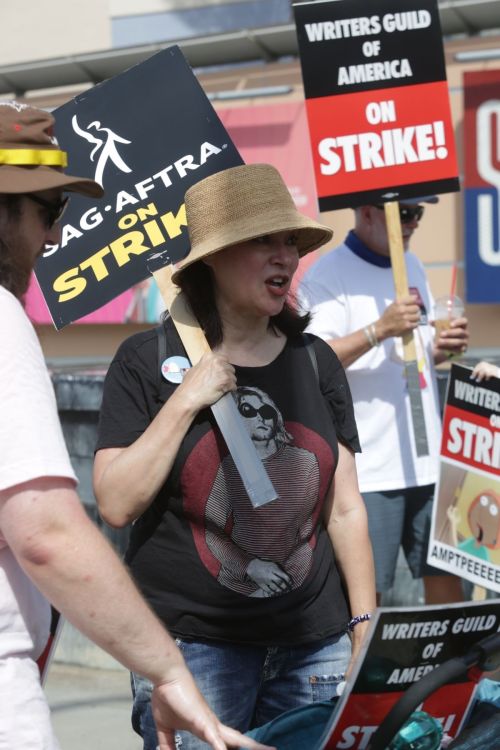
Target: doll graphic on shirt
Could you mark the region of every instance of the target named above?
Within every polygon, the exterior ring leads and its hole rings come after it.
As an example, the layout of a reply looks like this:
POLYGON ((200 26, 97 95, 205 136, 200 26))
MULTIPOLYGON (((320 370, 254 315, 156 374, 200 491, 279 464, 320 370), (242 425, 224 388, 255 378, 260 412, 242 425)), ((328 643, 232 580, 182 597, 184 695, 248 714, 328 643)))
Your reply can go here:
POLYGON ((260 389, 252 387, 239 387, 235 395, 235 399, 248 431, 278 494, 278 499, 257 508, 253 507, 234 468, 234 463, 229 455, 220 464, 205 507, 206 545, 221 565, 216 578, 221 584, 239 593, 254 597, 271 597, 285 593, 301 585, 311 567, 314 542, 313 534, 316 521, 320 478, 319 466, 315 454, 303 448, 293 445, 293 437, 286 429, 282 415, 270 397, 260 389))

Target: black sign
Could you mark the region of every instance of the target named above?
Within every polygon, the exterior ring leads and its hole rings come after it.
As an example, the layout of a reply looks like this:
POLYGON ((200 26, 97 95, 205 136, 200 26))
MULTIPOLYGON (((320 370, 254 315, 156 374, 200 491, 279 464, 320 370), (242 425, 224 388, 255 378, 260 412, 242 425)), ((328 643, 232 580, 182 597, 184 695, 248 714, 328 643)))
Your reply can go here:
POLYGON ((190 251, 184 205, 184 193, 193 184, 211 174, 244 163, 178 47, 172 47, 74 99, 55 111, 56 134, 62 148, 69 153, 68 173, 94 178, 105 188, 105 196, 99 200, 74 195, 64 217, 61 244, 49 248, 36 265, 35 273, 57 329, 97 309, 168 263, 178 261, 190 251))
POLYGON ((476 687, 476 683, 483 671, 495 668, 498 661, 498 639, 491 645, 492 657, 477 663, 482 652, 477 648, 477 644, 498 634, 500 622, 500 600, 489 600, 483 603, 474 602, 442 606, 396 609, 380 609, 375 612, 373 627, 367 636, 330 723, 318 745, 321 750, 338 750, 342 748, 361 750, 370 746, 370 741, 377 729, 389 712, 409 688, 449 660, 455 659, 454 669, 445 670, 437 684, 442 686, 427 694, 423 693, 421 709, 438 720, 447 734, 456 737, 461 728, 476 687), (465 660, 462 672, 456 666, 467 653, 470 664, 477 664, 475 671, 467 672, 465 660))
POLYGON ((439 14, 436 0, 417 0, 410 5, 399 0, 345 0, 332 2, 310 3, 297 2, 294 6, 298 40, 302 51, 307 49, 307 64, 303 66, 303 76, 308 98, 349 93, 365 90, 406 86, 410 84, 427 83, 446 79, 439 14))

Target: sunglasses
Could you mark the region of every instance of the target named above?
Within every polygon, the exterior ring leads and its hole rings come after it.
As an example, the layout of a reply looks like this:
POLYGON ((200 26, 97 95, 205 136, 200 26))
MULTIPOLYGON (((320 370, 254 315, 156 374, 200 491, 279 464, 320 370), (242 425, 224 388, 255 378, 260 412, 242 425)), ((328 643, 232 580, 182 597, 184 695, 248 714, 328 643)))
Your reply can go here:
POLYGON ((241 415, 246 418, 252 418, 258 415, 260 415, 263 420, 275 420, 277 416, 275 409, 269 405, 264 404, 264 405, 257 409, 247 402, 243 402, 239 404, 238 409, 241 415))
MULTIPOLYGON (((399 208, 400 220, 402 224, 405 224, 415 220, 420 221, 424 213, 425 207, 420 205, 414 206, 404 206, 400 205, 399 208)), ((376 208, 380 210, 384 210, 384 205, 375 205, 376 208)))
POLYGON ((41 198, 39 196, 31 194, 25 194, 29 199, 41 206, 45 209, 46 215, 45 222, 47 229, 51 229, 55 224, 61 221, 69 201, 69 196, 59 200, 56 202, 51 202, 41 198))

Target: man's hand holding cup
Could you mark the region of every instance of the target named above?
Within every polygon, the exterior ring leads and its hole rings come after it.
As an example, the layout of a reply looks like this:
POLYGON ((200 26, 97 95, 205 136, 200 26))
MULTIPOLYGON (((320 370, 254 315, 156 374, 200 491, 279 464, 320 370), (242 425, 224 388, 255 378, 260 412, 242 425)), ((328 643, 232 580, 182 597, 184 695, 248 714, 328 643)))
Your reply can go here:
POLYGON ((468 322, 464 315, 464 304, 459 297, 453 295, 440 297, 435 301, 434 310, 434 324, 436 332, 434 345, 436 364, 466 352, 469 338, 468 327, 468 322))

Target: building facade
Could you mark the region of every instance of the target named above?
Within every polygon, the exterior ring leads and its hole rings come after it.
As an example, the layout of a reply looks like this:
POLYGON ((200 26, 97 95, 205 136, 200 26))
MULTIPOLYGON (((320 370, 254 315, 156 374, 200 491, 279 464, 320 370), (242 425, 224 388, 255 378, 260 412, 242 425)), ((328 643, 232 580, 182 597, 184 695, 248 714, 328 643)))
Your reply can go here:
MULTIPOLYGON (((86 0, 3 0, 0 12, 4 33, 0 56, 0 94, 4 97, 16 97, 53 109, 97 83, 120 72, 173 43, 179 44, 246 161, 269 161, 281 169, 298 205, 314 213, 314 205, 307 206, 311 186, 305 187, 299 176, 286 174, 290 164, 300 164, 299 174, 311 173, 311 160, 304 113, 304 95, 290 0, 86 0)), ((464 138, 464 72, 500 69, 500 3, 483 0, 468 2, 439 1, 453 121, 462 183, 468 145, 464 138)), ((464 191, 443 195, 438 205, 429 207, 412 247, 425 264, 434 293, 438 296, 449 291, 454 266, 458 267, 456 292, 464 298, 464 260, 465 256, 464 191)), ((49 322, 36 323, 46 357, 51 363, 107 363, 123 337, 150 324, 131 314, 126 322, 76 323, 57 333, 49 322)), ((500 352, 498 328, 500 293, 498 303, 466 304, 471 332, 471 357, 497 356, 500 352)), ((352 212, 346 209, 322 214, 321 220, 334 228, 336 242, 342 239, 352 224, 352 212)))

